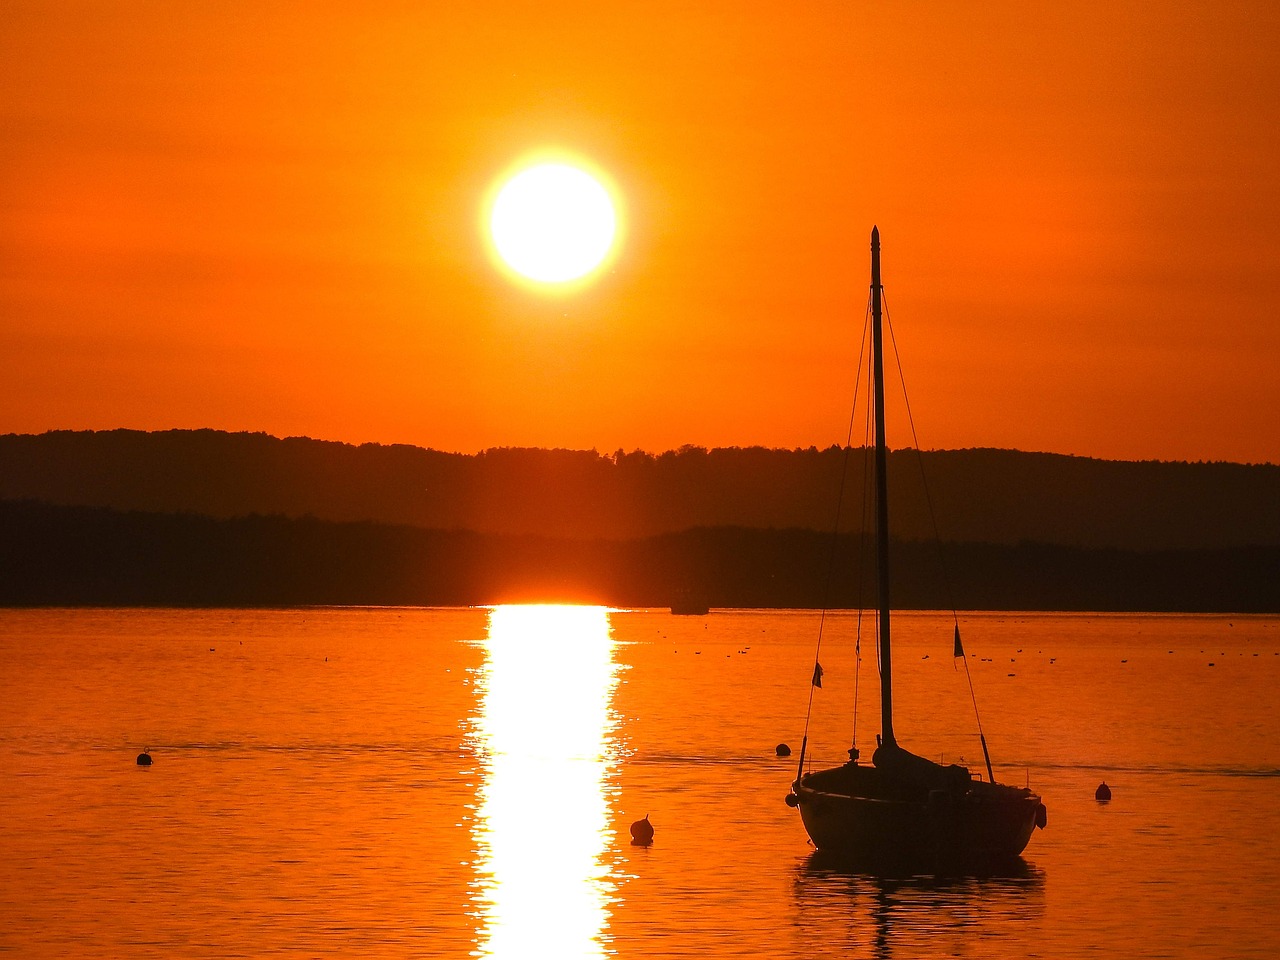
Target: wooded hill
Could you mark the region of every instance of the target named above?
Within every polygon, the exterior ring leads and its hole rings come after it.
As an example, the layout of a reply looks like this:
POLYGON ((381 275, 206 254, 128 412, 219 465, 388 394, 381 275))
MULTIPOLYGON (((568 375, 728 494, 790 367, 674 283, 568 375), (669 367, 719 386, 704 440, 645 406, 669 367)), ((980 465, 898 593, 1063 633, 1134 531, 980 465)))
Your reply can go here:
MULTIPOLYGON (((454 605, 530 601, 596 602, 620 606, 663 607, 688 591, 715 607, 853 607, 873 604, 874 563, 857 563, 870 538, 794 529, 701 528, 633 540, 567 539, 259 516, 220 520, 188 514, 156 514, 0 501, 0 605, 276 606, 302 604, 454 605)), ((897 607, 933 609, 1094 610, 1280 612, 1280 547, 1137 551, 1030 544, 921 543, 896 541, 891 548, 894 602, 897 607)))
MULTIPOLYGON (((403 446, 353 445, 206 430, 151 433, 121 430, 0 436, 0 605, 139 605, 468 604, 557 599, 661 607, 690 591, 714 607, 849 607, 872 603, 874 564, 857 561, 870 546, 862 530, 865 450, 682 449, 661 454, 501 449, 470 456, 403 446), (840 485, 846 489, 840 536, 832 537, 840 485)), ((1212 463, 1128 463, 996 449, 890 454, 894 605, 922 608, 1280 612, 1280 466, 1212 463)))
MULTIPOLYGON (((0 436, 0 498, 159 513, 190 513, 224 519, 257 514, 331 521, 358 521, 509 537, 539 537, 557 540, 641 540, 700 527, 832 531, 842 474, 847 488, 841 529, 859 529, 866 454, 860 449, 684 448, 662 454, 500 448, 468 456, 407 446, 361 445, 208 430, 147 432, 117 430, 0 436)), ((929 502, 943 541, 1008 545, 1031 542, 1068 547, 1146 551, 1280 545, 1280 466, 1170 462, 1120 462, 1042 453, 975 449, 891 453, 889 467, 894 535, 901 540, 932 540, 929 502)))

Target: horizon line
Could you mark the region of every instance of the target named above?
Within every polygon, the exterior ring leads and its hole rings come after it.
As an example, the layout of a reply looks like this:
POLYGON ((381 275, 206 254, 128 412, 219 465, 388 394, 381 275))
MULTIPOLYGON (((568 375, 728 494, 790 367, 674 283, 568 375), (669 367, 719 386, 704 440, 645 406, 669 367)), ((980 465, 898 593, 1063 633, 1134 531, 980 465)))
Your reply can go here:
MULTIPOLYGON (((618 447, 612 452, 602 452, 598 447, 536 446, 517 444, 486 446, 471 452, 445 449, 408 442, 361 441, 357 442, 298 434, 282 435, 262 429, 230 429, 206 426, 147 429, 131 427, 91 428, 48 428, 40 432, 11 431, 0 434, 0 438, 39 437, 54 434, 91 434, 130 433, 150 435, 211 433, 232 436, 258 436, 282 442, 302 441, 351 447, 408 448, 451 456, 474 457, 501 451, 532 451, 592 454, 600 458, 616 462, 619 456, 641 454, 656 458, 671 454, 741 450, 763 450, 773 452, 790 452, 842 450, 846 444, 835 442, 824 445, 769 446, 760 444, 706 446, 689 443, 659 451, 636 447, 629 449, 618 447)), ((1230 465, 1248 467, 1278 467, 1280 463, 1267 460, 1261 461, 1143 457, 1124 458, 976 444, 962 447, 889 447, 890 452, 918 451, 924 453, 994 452, 1056 457, 1111 463, 1144 464, 1230 465)), ((865 449, 864 445, 855 445, 849 449, 865 449)))

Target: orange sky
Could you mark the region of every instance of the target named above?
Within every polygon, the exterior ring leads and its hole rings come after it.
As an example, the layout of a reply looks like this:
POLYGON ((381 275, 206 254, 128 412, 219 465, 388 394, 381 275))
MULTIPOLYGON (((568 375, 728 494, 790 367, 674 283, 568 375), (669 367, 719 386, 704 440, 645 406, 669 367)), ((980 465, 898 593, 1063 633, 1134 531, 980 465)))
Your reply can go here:
POLYGON ((1280 8, 1270 2, 1108 0, 1041 12, 1026 3, 517 3, 61 3, 6 1, 0 35, 0 429, 211 427, 354 441, 402 442, 466 452, 497 445, 662 450, 685 444, 804 446, 842 441, 867 283, 867 234, 875 222, 884 234, 884 279, 923 447, 1001 446, 1118 458, 1280 460, 1280 8), (581 153, 612 174, 626 201, 627 241, 609 273, 571 297, 542 296, 511 284, 490 265, 478 224, 484 191, 521 153, 550 145, 581 153))

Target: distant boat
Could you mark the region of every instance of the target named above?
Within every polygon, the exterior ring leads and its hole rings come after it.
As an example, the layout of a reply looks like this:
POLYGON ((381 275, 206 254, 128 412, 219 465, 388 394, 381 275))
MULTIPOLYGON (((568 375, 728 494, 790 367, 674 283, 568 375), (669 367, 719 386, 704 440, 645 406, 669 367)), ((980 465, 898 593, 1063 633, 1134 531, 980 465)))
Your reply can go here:
MULTIPOLYGON (((805 773, 806 734, 788 804, 798 808, 807 833, 818 849, 870 863, 919 866, 997 862, 1017 859, 1037 826, 1044 828, 1047 816, 1041 797, 1030 789, 995 783, 984 735, 980 737, 989 779, 974 776, 965 766, 936 764, 899 746, 893 733, 886 456, 879 232, 873 227, 871 238, 872 364, 875 425, 875 524, 878 579, 881 732, 871 765, 860 764, 856 747, 850 750, 850 761, 838 767, 805 773)), ((957 623, 955 638, 956 656, 963 657, 957 623)), ((822 668, 815 663, 814 686, 820 686, 822 668)))
POLYGON ((709 613, 709 606, 704 598, 686 590, 679 592, 671 605, 670 610, 673 615, 701 616, 709 613))

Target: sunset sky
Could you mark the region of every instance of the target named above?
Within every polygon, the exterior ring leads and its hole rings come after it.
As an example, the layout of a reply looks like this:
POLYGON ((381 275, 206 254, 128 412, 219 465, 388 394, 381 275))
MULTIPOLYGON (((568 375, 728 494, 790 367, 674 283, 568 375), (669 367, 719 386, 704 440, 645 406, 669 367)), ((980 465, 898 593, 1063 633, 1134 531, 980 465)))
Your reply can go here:
POLYGON ((0 46, 0 433, 72 429, 209 427, 349 441, 402 442, 467 453, 498 445, 663 450, 683 445, 823 446, 842 441, 867 294, 869 229, 883 232, 885 289, 923 447, 998 446, 1106 457, 1280 462, 1280 8, 1271 0, 1044 4, 649 2, 166 3, 5 0, 0 46), (481 209, 499 177, 525 156, 549 148, 579 156, 609 177, 621 205, 622 241, 603 275, 558 295, 515 283, 490 260, 481 209))

